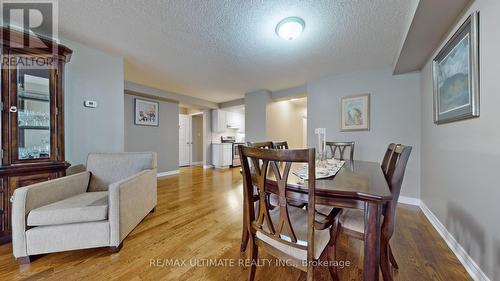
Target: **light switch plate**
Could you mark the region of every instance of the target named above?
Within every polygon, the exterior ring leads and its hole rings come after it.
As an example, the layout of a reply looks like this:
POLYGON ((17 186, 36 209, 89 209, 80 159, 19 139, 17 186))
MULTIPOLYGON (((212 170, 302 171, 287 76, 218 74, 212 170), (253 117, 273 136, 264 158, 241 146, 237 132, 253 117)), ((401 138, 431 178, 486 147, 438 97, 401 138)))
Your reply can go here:
POLYGON ((96 108, 97 106, 97 102, 95 101, 88 100, 84 101, 84 106, 90 108, 96 108))

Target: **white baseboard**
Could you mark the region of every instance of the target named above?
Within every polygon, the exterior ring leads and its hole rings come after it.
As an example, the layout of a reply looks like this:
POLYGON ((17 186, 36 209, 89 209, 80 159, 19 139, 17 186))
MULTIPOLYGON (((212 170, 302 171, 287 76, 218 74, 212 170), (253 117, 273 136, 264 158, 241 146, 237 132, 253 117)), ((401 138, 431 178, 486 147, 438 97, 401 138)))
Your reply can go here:
POLYGON ((203 164, 203 161, 199 161, 195 162, 191 162, 191 165, 198 165, 203 164))
POLYGON ((422 201, 418 198, 402 196, 399 196, 398 203, 407 204, 409 205, 420 206, 421 202, 422 201))
POLYGON ((420 202, 420 207, 423 212, 436 230, 441 236, 462 264, 473 280, 480 281, 491 281, 486 275, 468 254, 463 248, 455 239, 452 235, 432 212, 425 204, 424 202, 420 202))
POLYGON ((208 169, 213 168, 213 165, 203 165, 204 170, 205 169, 208 169))
POLYGON ((173 175, 179 174, 179 170, 175 170, 173 171, 169 171, 165 172, 157 173, 157 177, 161 177, 173 175))

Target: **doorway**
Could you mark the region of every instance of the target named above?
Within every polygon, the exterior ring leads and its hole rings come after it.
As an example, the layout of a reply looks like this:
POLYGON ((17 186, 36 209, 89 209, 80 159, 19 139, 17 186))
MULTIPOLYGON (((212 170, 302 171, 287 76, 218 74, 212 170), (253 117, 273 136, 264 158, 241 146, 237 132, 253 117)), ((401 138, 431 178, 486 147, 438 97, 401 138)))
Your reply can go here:
POLYGON ((179 114, 179 166, 191 166, 192 134, 191 115, 179 114))
POLYGON ((203 165, 205 152, 204 145, 204 113, 202 112, 187 109, 183 109, 179 115, 179 166, 203 165))
POLYGON ((204 141, 203 137, 203 113, 195 114, 191 116, 191 165, 203 165, 203 145, 204 141))
POLYGON ((307 148, 307 97, 303 97, 301 98, 291 98, 270 103, 267 112, 266 131, 267 139, 274 141, 287 141, 289 148, 294 149, 307 148), (287 120, 287 122, 280 122, 280 120, 287 120))

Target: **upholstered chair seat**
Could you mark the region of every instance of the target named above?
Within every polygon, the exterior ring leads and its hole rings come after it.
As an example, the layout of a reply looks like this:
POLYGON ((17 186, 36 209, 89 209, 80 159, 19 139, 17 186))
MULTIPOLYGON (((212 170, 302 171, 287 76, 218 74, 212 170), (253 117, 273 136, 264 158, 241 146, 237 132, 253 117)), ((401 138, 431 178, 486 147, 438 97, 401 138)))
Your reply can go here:
MULTIPOLYGON (((339 222, 342 226, 345 230, 346 229, 360 233, 364 233, 364 211, 359 209, 344 209, 341 214, 339 218, 339 222)), ((384 216, 382 215, 381 217, 381 221, 383 221, 384 216)))
MULTIPOLYGON (((307 245, 307 218, 308 214, 305 209, 289 206, 288 208, 290 220, 297 239, 297 244, 305 246, 307 245)), ((305 250, 296 248, 280 242, 267 236, 267 235, 261 232, 257 232, 255 236, 268 244, 293 257, 300 260, 307 260, 307 251, 305 250)), ((326 247, 330 239, 330 231, 328 228, 323 230, 316 230, 314 233, 314 258, 318 259, 326 247)), ((279 222, 279 208, 276 208, 270 211, 271 219, 276 230, 276 223, 273 222, 279 222)), ((280 238, 287 241, 291 241, 290 237, 286 236, 282 233, 280 238)), ((266 231, 270 231, 265 223, 262 228, 266 231)), ((322 216, 317 214, 317 220, 321 220, 322 216)))
POLYGON ((327 216, 333 211, 334 207, 322 205, 318 205, 318 203, 315 207, 316 211, 319 215, 326 216, 327 216))

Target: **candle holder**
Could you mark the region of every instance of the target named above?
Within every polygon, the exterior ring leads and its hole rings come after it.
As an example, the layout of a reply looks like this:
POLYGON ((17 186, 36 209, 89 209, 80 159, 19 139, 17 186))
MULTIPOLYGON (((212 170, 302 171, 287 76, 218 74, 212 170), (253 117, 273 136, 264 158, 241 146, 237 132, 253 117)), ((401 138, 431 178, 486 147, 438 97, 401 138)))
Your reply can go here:
POLYGON ((316 165, 317 167, 321 167, 323 168, 327 166, 326 144, 326 129, 324 128, 317 128, 315 131, 318 137, 318 149, 316 155, 316 165))

